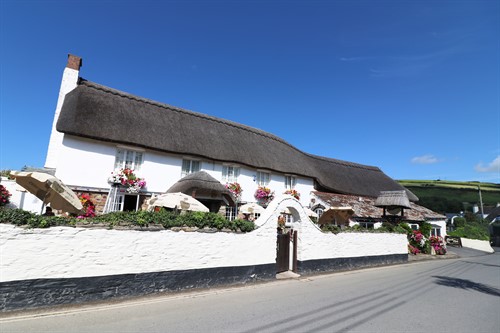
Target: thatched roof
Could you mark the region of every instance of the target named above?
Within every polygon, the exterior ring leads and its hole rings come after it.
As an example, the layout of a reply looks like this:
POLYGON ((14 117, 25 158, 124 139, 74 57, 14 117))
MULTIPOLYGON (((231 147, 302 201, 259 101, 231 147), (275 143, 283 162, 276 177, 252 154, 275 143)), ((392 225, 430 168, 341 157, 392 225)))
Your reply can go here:
POLYGON ((375 202, 375 206, 383 208, 406 208, 411 209, 410 203, 407 195, 405 191, 381 191, 375 202))
POLYGON ((235 205, 235 200, 230 191, 216 179, 204 171, 199 171, 185 176, 169 188, 166 193, 172 193, 181 192, 192 196, 194 192, 196 196, 201 195, 210 198, 216 199, 221 197, 225 198, 229 205, 235 205))
MULTIPOLYGON (((236 123, 145 99, 80 79, 78 86, 66 96, 57 125, 57 130, 67 134, 104 141, 137 146, 156 151, 188 155, 218 162, 235 163, 249 167, 314 178, 318 189, 340 193, 376 196, 380 191, 403 190, 402 186, 386 175, 379 168, 308 154, 301 151, 280 138, 264 131, 236 123)), ((417 201, 417 197, 411 194, 410 199, 417 201)))
MULTIPOLYGON (((344 195, 314 191, 313 194, 320 199, 327 205, 326 209, 333 207, 351 207, 354 212, 353 217, 354 220, 381 220, 383 212, 382 208, 376 207, 375 203, 376 198, 372 197, 362 196, 344 195)), ((416 222, 438 220, 442 220, 446 219, 446 216, 435 212, 427 208, 411 202, 410 205, 411 210, 404 210, 405 221, 416 222)))

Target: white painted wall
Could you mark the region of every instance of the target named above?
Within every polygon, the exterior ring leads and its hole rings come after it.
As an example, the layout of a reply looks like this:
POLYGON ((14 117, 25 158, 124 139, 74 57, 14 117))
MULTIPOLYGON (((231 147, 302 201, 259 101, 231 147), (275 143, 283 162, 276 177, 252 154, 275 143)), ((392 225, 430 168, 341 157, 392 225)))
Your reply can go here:
POLYGON ((9 207, 22 209, 34 213, 39 214, 42 212, 42 208, 43 202, 34 195, 29 192, 24 191, 22 187, 18 186, 15 180, 9 180, 5 177, 2 176, 1 183, 11 194, 9 207))
POLYGON ((64 134, 56 130, 56 126, 59 116, 66 94, 76 88, 80 71, 66 67, 64 70, 59 93, 58 99, 54 116, 48 148, 45 164, 45 168, 57 168, 59 160, 65 158, 61 153, 60 147, 62 145, 64 134))
MULTIPOLYGON (((88 187, 109 188, 107 181, 114 167, 117 145, 94 140, 65 135, 60 149, 61 155, 65 157, 60 159, 56 171, 56 177, 60 178, 67 185, 88 187)), ((138 176, 145 178, 147 183, 146 191, 163 193, 181 178, 182 156, 178 155, 162 153, 146 150, 143 154, 143 164, 140 171, 136 172, 138 176)), ((247 202, 255 202, 254 194, 258 186, 255 181, 256 170, 241 166, 238 181, 243 188, 242 201, 247 202)), ((310 192, 314 190, 314 179, 298 177, 296 188, 301 195, 301 201, 305 206, 310 202, 310 192)), ((222 163, 205 160, 201 160, 201 169, 222 182, 222 163)), ((274 190, 277 197, 285 191, 285 175, 271 172, 271 181, 269 187, 274 190)), ((131 146, 129 149, 134 150, 131 146)))
POLYGON ((473 249, 489 253, 493 253, 495 252, 488 241, 482 240, 478 240, 465 238, 461 238, 462 247, 470 248, 473 249))
POLYGON ((0 282, 27 279, 95 276, 204 268, 274 264, 276 256, 276 235, 277 219, 280 213, 287 206, 299 222, 294 223, 294 228, 299 230, 299 260, 365 256, 407 253, 406 235, 353 233, 336 235, 321 232, 309 219, 299 202, 290 196, 284 196, 274 200, 255 223, 259 228, 247 234, 158 231, 154 232, 56 227, 45 229, 25 229, 5 224, 0 224, 0 282))

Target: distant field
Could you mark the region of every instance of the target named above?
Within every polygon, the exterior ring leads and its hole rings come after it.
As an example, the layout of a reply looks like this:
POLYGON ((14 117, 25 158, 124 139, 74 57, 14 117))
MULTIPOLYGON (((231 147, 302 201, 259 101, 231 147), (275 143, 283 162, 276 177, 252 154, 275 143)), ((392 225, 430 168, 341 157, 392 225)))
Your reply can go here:
POLYGON ((440 213, 449 212, 455 212, 463 210, 470 210, 474 204, 479 204, 479 188, 480 186, 483 206, 494 206, 500 202, 500 184, 490 183, 469 182, 447 181, 400 180, 399 183, 407 188, 412 192, 419 197, 419 204, 440 213))
POLYGON ((398 182, 402 185, 406 187, 435 187, 442 188, 465 189, 477 190, 480 185, 481 191, 495 191, 500 192, 500 184, 479 182, 467 182, 451 181, 431 180, 427 181, 423 180, 399 180, 398 182))

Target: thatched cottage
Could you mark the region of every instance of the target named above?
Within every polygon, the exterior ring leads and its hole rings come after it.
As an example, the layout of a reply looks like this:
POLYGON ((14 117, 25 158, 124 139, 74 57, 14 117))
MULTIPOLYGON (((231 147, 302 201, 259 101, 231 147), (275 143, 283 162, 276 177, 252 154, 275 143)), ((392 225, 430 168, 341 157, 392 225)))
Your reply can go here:
MULTIPOLYGON (((195 172, 204 171, 223 185, 236 182, 240 184, 243 191, 239 199, 240 203, 257 201, 254 195, 259 186, 267 187, 277 195, 292 189, 297 191, 304 206, 310 206, 313 191, 359 196, 377 197, 381 191, 400 191, 406 189, 375 167, 309 154, 296 148, 279 137, 255 128, 157 102, 107 87, 87 80, 80 77, 81 58, 70 54, 63 77, 52 129, 45 167, 54 171, 56 176, 76 191, 91 193, 96 201, 100 201, 102 208, 110 190, 109 177, 114 170, 127 167, 133 169, 136 174, 145 180, 147 185, 135 193, 119 190, 111 206, 118 210, 131 210, 139 208, 143 201, 153 194, 166 192, 182 178, 195 172)), ((198 191, 197 198, 203 200, 222 200, 231 206, 219 193, 198 191)), ((407 192, 410 201, 419 200, 412 192, 407 192)), ((227 208, 228 217, 235 213, 233 208, 227 208)))

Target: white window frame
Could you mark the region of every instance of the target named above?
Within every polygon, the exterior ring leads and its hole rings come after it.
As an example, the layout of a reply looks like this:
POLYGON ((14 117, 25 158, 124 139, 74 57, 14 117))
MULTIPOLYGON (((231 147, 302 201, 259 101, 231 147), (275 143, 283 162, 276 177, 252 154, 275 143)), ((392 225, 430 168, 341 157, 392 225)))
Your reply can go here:
POLYGON ((232 165, 223 165, 222 168, 222 182, 231 183, 237 182, 240 173, 240 169, 238 166, 232 165))
POLYGON ((258 186, 262 186, 265 187, 269 186, 271 179, 271 173, 264 171, 257 171, 256 174, 256 178, 255 180, 258 186))
POLYGON ((187 158, 183 158, 182 160, 181 173, 181 177, 184 177, 192 173, 197 172, 201 170, 201 161, 199 160, 187 158))
POLYGON ((287 190, 291 190, 295 189, 296 184, 297 180, 295 176, 291 175, 285 175, 285 189, 287 190))
POLYGON ((139 171, 143 163, 144 157, 144 151, 133 150, 128 148, 122 147, 117 147, 117 152, 116 150, 114 168, 116 170, 127 168, 131 169, 135 171, 139 171))
POLYGON ((317 208, 313 211, 317 214, 318 218, 317 216, 318 220, 319 220, 319 219, 322 215, 324 213, 324 209, 320 207, 317 208))
POLYGON ((441 227, 433 226, 431 230, 431 236, 440 237, 441 235, 441 227))
POLYGON ((233 206, 226 206, 225 214, 225 218, 230 221, 232 221, 236 219, 238 215, 238 211, 237 207, 233 206))

